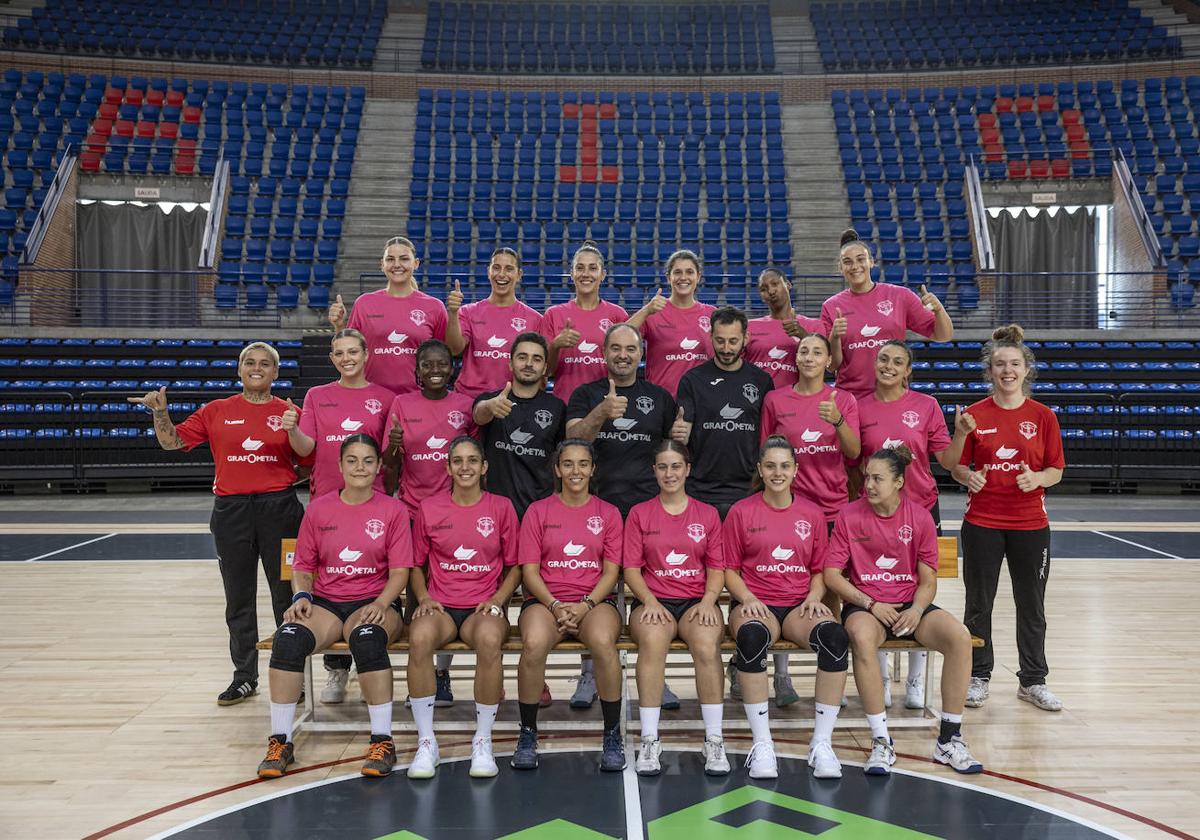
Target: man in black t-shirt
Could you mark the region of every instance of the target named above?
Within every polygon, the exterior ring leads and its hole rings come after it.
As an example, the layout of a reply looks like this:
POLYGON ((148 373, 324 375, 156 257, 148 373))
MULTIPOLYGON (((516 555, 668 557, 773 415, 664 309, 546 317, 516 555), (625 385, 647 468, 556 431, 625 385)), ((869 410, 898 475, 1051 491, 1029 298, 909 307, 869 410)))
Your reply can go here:
POLYGON ((486 489, 511 500, 520 519, 532 502, 550 495, 553 491, 553 475, 551 461, 555 448, 564 437, 567 407, 561 400, 545 391, 544 385, 548 352, 546 339, 536 332, 525 332, 514 337, 510 360, 511 380, 503 389, 483 393, 476 398, 472 417, 480 429, 486 457, 490 464, 486 489))

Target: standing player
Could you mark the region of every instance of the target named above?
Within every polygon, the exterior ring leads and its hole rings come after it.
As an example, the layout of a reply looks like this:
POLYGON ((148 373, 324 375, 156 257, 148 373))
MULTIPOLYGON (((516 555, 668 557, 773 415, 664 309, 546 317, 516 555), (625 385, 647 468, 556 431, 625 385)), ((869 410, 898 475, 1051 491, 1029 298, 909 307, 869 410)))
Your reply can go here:
POLYGON ((379 444, 367 434, 352 434, 341 444, 339 465, 344 487, 314 500, 305 514, 297 540, 292 583, 295 594, 274 637, 270 661, 271 731, 267 754, 257 770, 260 778, 282 777, 294 759, 294 746, 290 739, 296 705, 301 694, 306 660, 311 654, 346 639, 359 671, 359 680, 370 718, 371 740, 362 775, 387 776, 395 765, 396 751, 392 736, 392 672, 387 646, 402 630, 398 599, 408 581, 413 552, 408 515, 402 504, 373 488, 381 468, 379 444))
POLYGON ((420 264, 413 243, 406 238, 397 236, 386 241, 381 267, 387 278, 387 287, 360 296, 355 302, 347 324, 346 309, 339 294, 329 308, 328 319, 336 333, 347 327, 357 330, 364 335, 369 351, 366 364, 366 379, 397 394, 412 392, 418 388, 415 376, 415 354, 418 347, 429 338, 445 340, 448 314, 441 301, 417 289, 414 274, 420 264))
POLYGON ((888 775, 897 757, 888 731, 877 651, 885 640, 912 636, 923 646, 943 653, 944 661, 941 684, 942 716, 933 758, 961 773, 980 773, 983 765, 972 757, 961 735, 963 704, 970 675, 971 637, 966 627, 932 603, 937 591, 937 540, 933 521, 927 510, 901 492, 912 456, 904 446, 876 451, 865 464, 863 496, 843 509, 836 520, 824 569, 825 583, 843 600, 843 619, 854 653, 854 676, 872 734, 872 751, 863 769, 867 775, 888 775))
POLYGON ((975 427, 966 441, 954 478, 970 490, 962 528, 964 582, 966 590, 965 622, 972 633, 984 639, 984 647, 975 649, 967 705, 978 708, 987 699, 993 663, 992 614, 1001 564, 1007 558, 1016 609, 1019 698, 1048 711, 1061 711, 1062 703, 1045 684, 1048 668, 1045 656, 1046 622, 1044 600, 1049 571, 1050 531, 1043 491, 1061 481, 1065 464, 1059 425, 1053 410, 1029 397, 1036 370, 1034 355, 1024 343, 1022 327, 1014 324, 996 329, 982 356, 984 376, 993 394, 967 408, 975 427))
POLYGON ((276 349, 260 341, 247 345, 239 354, 238 368, 242 393, 209 402, 177 426, 170 419, 165 387, 128 400, 150 408, 157 440, 164 450, 190 449, 208 442, 214 458, 214 508, 209 526, 214 538, 225 595, 225 615, 234 670, 232 683, 218 697, 218 705, 234 705, 257 693, 258 675, 256 588, 256 567, 260 562, 269 587, 276 626, 282 623, 291 599, 288 585, 280 577, 281 540, 296 536, 304 512, 292 486, 297 480, 294 457, 282 419, 288 405, 270 392, 278 376, 280 360, 276 349))
POLYGON ((777 388, 791 387, 798 381, 795 361, 797 345, 804 336, 813 332, 824 333, 820 320, 796 313, 791 302, 791 285, 786 276, 778 268, 767 268, 758 277, 759 296, 768 308, 768 314, 750 321, 745 356, 746 360, 768 373, 777 388))
POLYGON ((659 290, 651 300, 629 319, 629 323, 642 330, 646 343, 646 379, 674 395, 681 377, 689 369, 708 360, 712 354, 709 318, 715 306, 697 302, 696 292, 701 280, 700 258, 689 250, 678 250, 668 258, 666 273, 671 289, 670 299, 665 298, 659 290))
POLYGON ((538 765, 537 742, 538 698, 545 681, 545 661, 553 646, 570 635, 586 643, 593 657, 604 722, 600 770, 612 772, 622 771, 626 765, 620 727, 621 687, 620 665, 616 645, 622 621, 613 592, 620 570, 622 547, 622 523, 619 511, 612 505, 590 494, 590 484, 594 473, 595 455, 591 443, 570 437, 561 443, 552 460, 559 489, 553 496, 532 503, 521 526, 520 553, 523 585, 526 595, 519 622, 523 647, 519 665, 518 685, 521 731, 510 765, 516 769, 535 769, 538 765))
POLYGON ((576 292, 576 299, 548 308, 541 327, 545 335, 554 337, 549 349, 547 372, 554 378, 553 392, 564 404, 568 403, 575 387, 605 376, 605 362, 602 347, 605 333, 612 325, 626 321, 629 316, 623 308, 600 298, 600 288, 605 278, 603 257, 595 243, 588 239, 575 253, 572 265, 572 277, 576 292))
POLYGON ((414 549, 418 566, 412 577, 412 591, 418 603, 409 628, 410 650, 407 672, 413 717, 418 730, 418 748, 407 775, 412 779, 432 778, 440 759, 433 725, 436 679, 432 665, 433 651, 459 638, 473 648, 476 658, 474 685, 477 727, 473 737, 470 776, 489 779, 499 773, 493 755, 491 735, 502 693, 503 675, 501 647, 508 637, 507 605, 518 583, 518 521, 510 500, 483 490, 482 483, 488 470, 482 446, 472 437, 460 436, 450 444, 448 470, 453 485, 450 493, 425 498, 414 523, 414 549))
POLYGON ((521 277, 520 258, 512 248, 503 247, 495 250, 487 267, 491 291, 488 298, 463 306, 463 297, 458 280, 447 299, 448 320, 446 342, 456 356, 462 354, 462 367, 454 389, 459 393, 472 399, 483 392, 501 388, 508 378, 511 341, 516 335, 528 331, 540 331, 542 315, 516 298, 516 290, 521 277))

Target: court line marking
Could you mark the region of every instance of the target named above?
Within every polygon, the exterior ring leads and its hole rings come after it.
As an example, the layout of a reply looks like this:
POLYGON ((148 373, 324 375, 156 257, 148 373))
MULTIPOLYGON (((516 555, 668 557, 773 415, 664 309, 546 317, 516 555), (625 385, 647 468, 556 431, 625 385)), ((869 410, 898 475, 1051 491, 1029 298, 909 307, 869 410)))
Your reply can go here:
POLYGON ((627 759, 626 766, 623 772, 624 794, 624 800, 626 819, 626 830, 627 840, 644 840, 643 825, 638 779, 634 767, 634 763, 627 759))
POLYGON ((116 531, 88 540, 64 547, 60 549, 32 557, 26 559, 24 562, 32 562, 40 560, 78 548, 102 541, 118 535, 116 531))
POLYGON ((1123 543, 1173 559, 1179 560, 1183 558, 1173 554, 1153 548, 1131 540, 1098 530, 1093 530, 1092 533, 1123 543))

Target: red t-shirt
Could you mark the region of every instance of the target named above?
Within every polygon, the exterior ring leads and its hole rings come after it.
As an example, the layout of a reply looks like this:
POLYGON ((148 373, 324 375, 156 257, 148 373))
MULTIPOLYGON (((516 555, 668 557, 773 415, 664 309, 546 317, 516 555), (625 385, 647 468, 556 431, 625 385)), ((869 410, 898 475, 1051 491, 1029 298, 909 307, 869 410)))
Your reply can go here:
POLYGON ((392 297, 384 288, 360 296, 355 302, 347 326, 362 332, 367 341, 368 353, 365 373, 368 380, 397 394, 420 390, 415 375, 415 353, 420 344, 429 338, 445 339, 447 312, 441 301, 417 289, 406 297, 392 297))
POLYGON ((413 567, 414 559, 408 512, 398 500, 377 492, 365 503, 350 506, 340 499, 340 492, 332 492, 313 500, 307 508, 299 530, 293 564, 295 570, 314 573, 313 593, 334 602, 341 603, 377 598, 386 586, 390 568, 413 567))
MULTIPOLYGON (((792 388, 773 390, 764 399, 760 432, 760 443, 772 434, 783 434, 792 444, 798 468, 792 490, 819 505, 830 522, 848 499, 847 479, 844 459, 838 440, 837 429, 819 417, 819 404, 828 400, 832 388, 826 384, 817 395, 801 395, 792 388)), ((839 389, 834 397, 835 404, 851 429, 859 434, 859 419, 857 402, 852 395, 839 389)))
MULTIPOLYGON (((344 485, 339 466, 340 445, 345 438, 354 433, 367 433, 383 446, 386 441, 383 434, 387 419, 387 409, 395 398, 393 393, 382 386, 369 384, 364 388, 347 388, 337 381, 312 388, 306 394, 298 426, 303 433, 316 441, 315 460, 310 481, 313 498, 341 489, 344 485)), ((377 490, 383 491, 382 469, 375 485, 377 490)))
POLYGON ((496 594, 505 569, 516 564, 518 559, 518 522, 512 503, 505 497, 485 492, 478 502, 470 506, 458 506, 448 492, 424 499, 414 521, 414 546, 418 563, 424 567, 429 595, 444 607, 461 609, 474 608, 496 594))
POLYGON ((610 326, 628 321, 628 314, 623 308, 610 302, 601 300, 595 310, 581 310, 576 300, 547 308, 542 324, 542 330, 550 342, 565 328, 568 319, 581 338, 577 346, 560 350, 558 365, 554 375, 553 394, 567 404, 572 392, 578 386, 607 376, 603 345, 604 335, 610 326))
POLYGON ((860 399, 858 404, 862 447, 861 463, 881 449, 897 447, 903 443, 913 454, 914 460, 905 473, 904 494, 930 511, 938 500, 937 485, 931 470, 930 455, 947 449, 952 442, 940 406, 933 397, 908 389, 899 399, 891 402, 881 402, 873 394, 860 399))
POLYGON ((648 316, 641 329, 646 343, 645 359, 645 379, 661 387, 674 397, 681 377, 688 370, 710 359, 712 355, 710 315, 716 308, 710 304, 696 303, 685 310, 668 301, 663 310, 648 316))
POLYGON ((936 528, 928 510, 901 494, 901 504, 891 516, 883 517, 876 513, 865 497, 845 506, 836 519, 825 567, 846 569, 849 581, 863 593, 876 600, 890 604, 908 603, 913 600, 919 581, 917 564, 924 564, 936 572, 938 565, 938 552, 936 528))
POLYGON ((274 396, 267 403, 251 403, 239 394, 209 402, 175 427, 186 451, 207 442, 212 450, 215 467, 213 491, 218 496, 271 493, 287 489, 297 480, 295 465, 297 457, 292 450, 286 432, 282 428, 282 416, 287 407, 286 401, 274 396))
POLYGON ((1060 428, 1054 412, 1044 405, 1028 397, 1017 409, 1002 409, 990 396, 970 406, 967 410, 975 420, 976 429, 966 440, 960 462, 977 471, 988 465, 986 484, 980 492, 969 494, 964 519, 972 524, 991 528, 1017 530, 1036 530, 1048 527, 1049 521, 1044 502, 1045 490, 1040 487, 1027 493, 1017 488, 1016 479, 1025 463, 1035 472, 1050 467, 1062 469, 1065 465, 1060 428))
POLYGON ((720 569, 724 567, 724 552, 719 514, 713 506, 689 498, 687 508, 680 514, 670 514, 664 508, 660 499, 656 497, 632 507, 625 525, 622 562, 625 568, 640 568, 647 586, 655 597, 661 599, 694 599, 704 596, 707 579, 706 569, 720 569))
POLYGON ((592 495, 585 504, 577 508, 567 507, 556 494, 532 503, 527 510, 521 526, 520 549, 520 564, 537 564, 542 578, 553 597, 566 601, 578 601, 589 595, 602 575, 604 561, 622 564, 622 521, 618 508, 592 495))
POLYGON ((810 592, 812 576, 821 574, 827 547, 827 528, 824 515, 815 505, 795 493, 791 505, 783 509, 776 509, 767 504, 760 492, 735 503, 727 515, 723 528, 726 568, 739 572, 748 589, 766 605, 788 607, 800 604, 810 592))
POLYGON ((401 498, 415 518, 420 501, 434 495, 449 492, 451 481, 447 468, 449 444, 454 438, 464 434, 479 437, 472 416, 472 399, 450 390, 442 400, 430 400, 419 392, 397 396, 391 404, 382 444, 386 449, 392 426, 398 420, 403 431, 404 447, 399 489, 401 498))
POLYGON ((463 306, 459 311, 460 330, 468 345, 463 351, 461 371, 455 385, 455 391, 472 399, 482 393, 501 389, 511 378, 510 358, 512 341, 518 334, 528 331, 541 332, 542 315, 519 300, 509 306, 501 307, 485 299, 463 306))
MULTIPOLYGON (((799 378, 796 364, 796 352, 800 340, 787 334, 783 327, 783 322, 768 315, 750 320, 744 358, 771 376, 775 388, 793 387, 799 378)), ((807 332, 825 335, 826 331, 819 319, 796 314, 796 320, 807 332)))

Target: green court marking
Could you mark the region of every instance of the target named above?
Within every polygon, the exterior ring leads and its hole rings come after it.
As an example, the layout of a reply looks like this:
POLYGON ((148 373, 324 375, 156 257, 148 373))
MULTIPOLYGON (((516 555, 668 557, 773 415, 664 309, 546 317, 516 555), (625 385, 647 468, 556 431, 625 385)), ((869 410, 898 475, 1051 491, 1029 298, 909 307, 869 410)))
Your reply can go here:
POLYGON ((615 838, 562 819, 556 819, 500 838, 496 840, 615 840, 615 838))
POLYGON ((376 840, 427 840, 427 838, 404 829, 403 831, 396 832, 376 838, 376 840))

